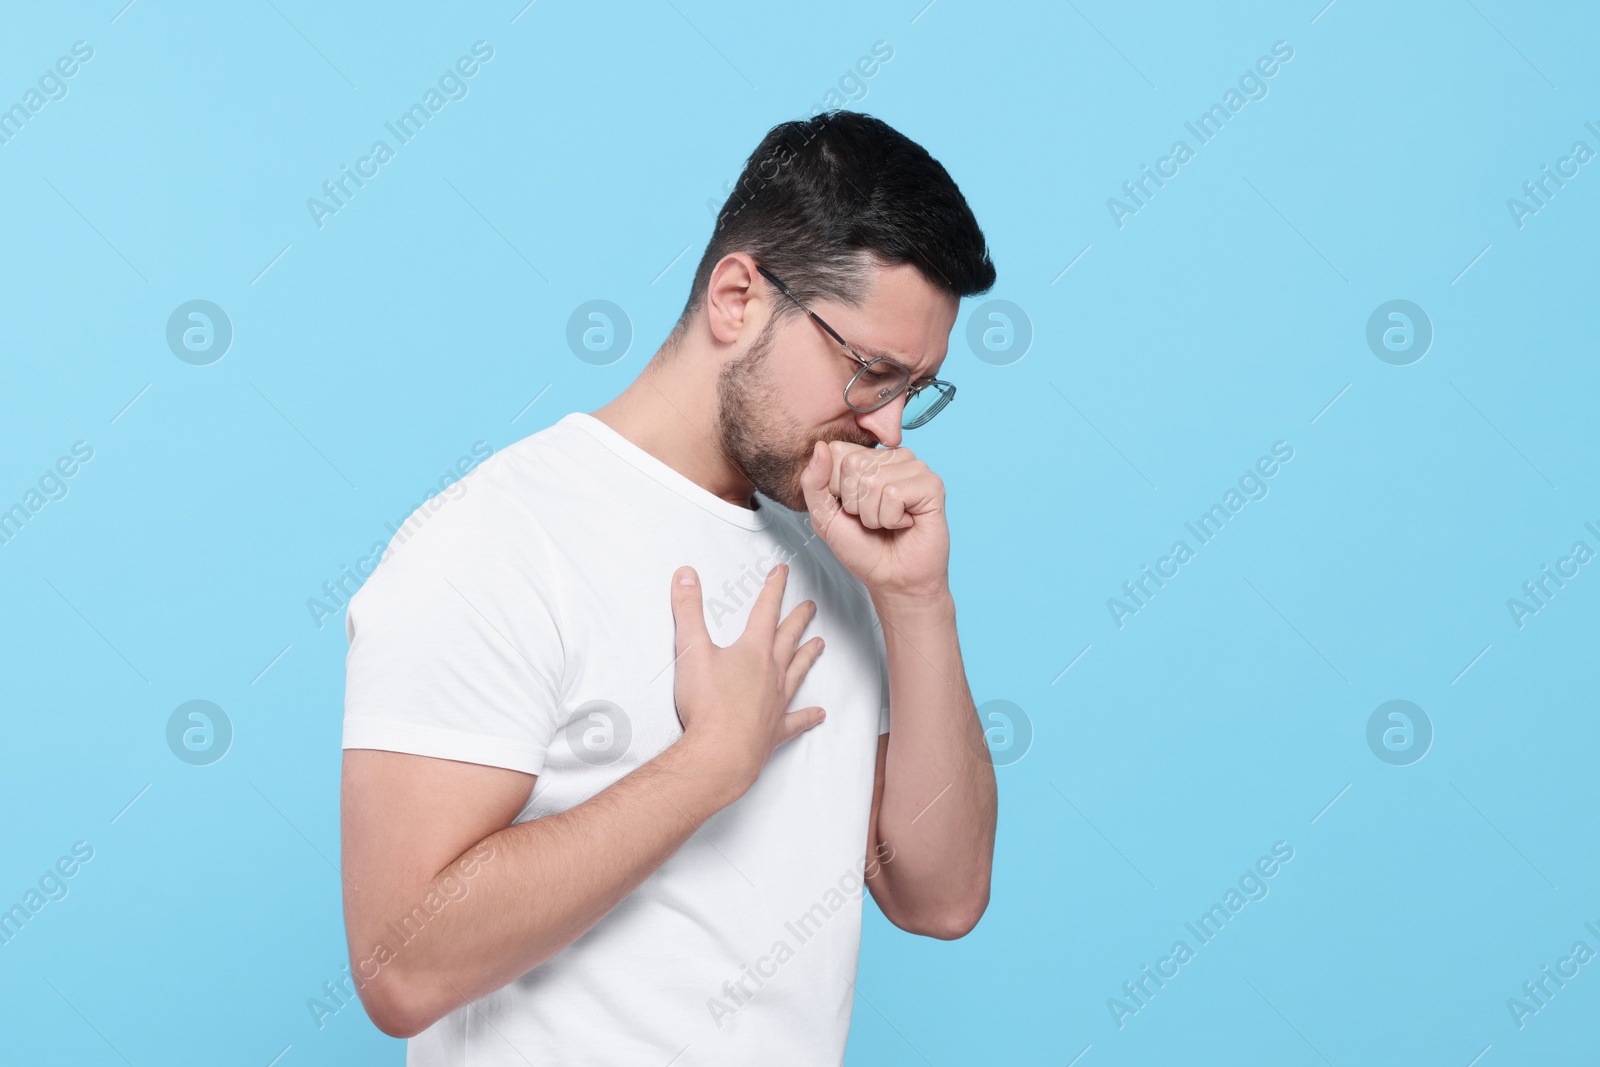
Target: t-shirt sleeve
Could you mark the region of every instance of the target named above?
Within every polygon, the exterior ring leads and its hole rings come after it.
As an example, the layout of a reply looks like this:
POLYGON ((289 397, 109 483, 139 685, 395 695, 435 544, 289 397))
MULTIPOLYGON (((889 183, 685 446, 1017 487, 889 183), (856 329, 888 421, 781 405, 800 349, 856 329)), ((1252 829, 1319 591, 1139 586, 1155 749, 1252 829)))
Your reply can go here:
MULTIPOLYGON (((467 521, 468 515, 440 515, 404 544, 394 545, 347 607, 346 687, 342 747, 387 750, 500 767, 537 775, 543 770, 547 749, 560 726, 560 697, 564 652, 550 596, 532 577, 528 541, 496 533, 493 523, 467 521)), ((443 510, 459 510, 466 498, 443 510)))

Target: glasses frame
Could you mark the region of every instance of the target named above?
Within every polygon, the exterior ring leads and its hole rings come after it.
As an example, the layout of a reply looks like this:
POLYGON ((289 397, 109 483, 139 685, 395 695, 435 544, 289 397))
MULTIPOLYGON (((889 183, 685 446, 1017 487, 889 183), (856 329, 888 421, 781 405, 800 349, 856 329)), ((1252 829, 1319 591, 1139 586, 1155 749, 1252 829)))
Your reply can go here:
POLYGON ((957 387, 952 383, 938 379, 931 379, 919 385, 912 384, 910 370, 897 361, 886 357, 864 358, 836 331, 802 301, 772 272, 758 264, 756 269, 813 320, 861 366, 845 386, 844 395, 847 404, 852 410, 862 413, 869 413, 889 404, 902 394, 906 394, 907 404, 924 389, 934 386, 941 396, 925 411, 910 422, 902 421, 902 429, 913 429, 926 424, 954 399, 957 387), (857 407, 850 399, 850 391, 862 374, 879 363, 898 369, 903 379, 901 385, 879 402, 868 408, 857 407))

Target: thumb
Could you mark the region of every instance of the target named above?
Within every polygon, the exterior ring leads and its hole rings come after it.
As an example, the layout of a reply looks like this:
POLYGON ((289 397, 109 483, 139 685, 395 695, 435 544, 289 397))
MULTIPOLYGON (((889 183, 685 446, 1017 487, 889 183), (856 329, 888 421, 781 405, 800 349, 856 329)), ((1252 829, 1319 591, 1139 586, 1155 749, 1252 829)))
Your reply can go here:
POLYGON ((674 572, 671 590, 671 603, 675 626, 675 653, 679 657, 689 648, 703 641, 709 643, 710 639, 704 618, 701 589, 696 571, 691 566, 682 566, 674 572))
POLYGON ((838 502, 829 489, 833 465, 832 451, 826 442, 820 440, 814 443, 810 460, 801 473, 800 482, 805 504, 810 515, 813 528, 820 533, 825 533, 833 516, 839 509, 838 502))

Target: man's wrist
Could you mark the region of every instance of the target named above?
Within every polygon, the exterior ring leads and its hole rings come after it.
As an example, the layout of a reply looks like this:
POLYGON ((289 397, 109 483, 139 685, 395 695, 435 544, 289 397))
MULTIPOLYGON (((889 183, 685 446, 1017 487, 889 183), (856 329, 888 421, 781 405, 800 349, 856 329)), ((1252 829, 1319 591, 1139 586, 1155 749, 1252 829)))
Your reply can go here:
POLYGON ((955 603, 948 585, 931 590, 918 592, 871 590, 870 597, 880 619, 917 624, 952 622, 955 615, 955 603))
POLYGON ((706 806, 702 814, 705 818, 730 805, 744 795, 753 783, 732 771, 728 763, 702 741, 700 734, 686 731, 657 758, 663 758, 695 785, 706 806))

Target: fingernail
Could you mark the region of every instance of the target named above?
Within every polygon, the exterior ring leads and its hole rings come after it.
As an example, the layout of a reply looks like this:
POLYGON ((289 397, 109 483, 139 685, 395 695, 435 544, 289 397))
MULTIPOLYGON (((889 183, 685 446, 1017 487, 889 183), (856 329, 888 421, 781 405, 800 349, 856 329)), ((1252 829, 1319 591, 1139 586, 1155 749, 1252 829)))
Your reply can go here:
POLYGON ((688 586, 692 586, 696 584, 696 578, 692 569, 686 567, 679 570, 677 576, 677 584, 688 586))

